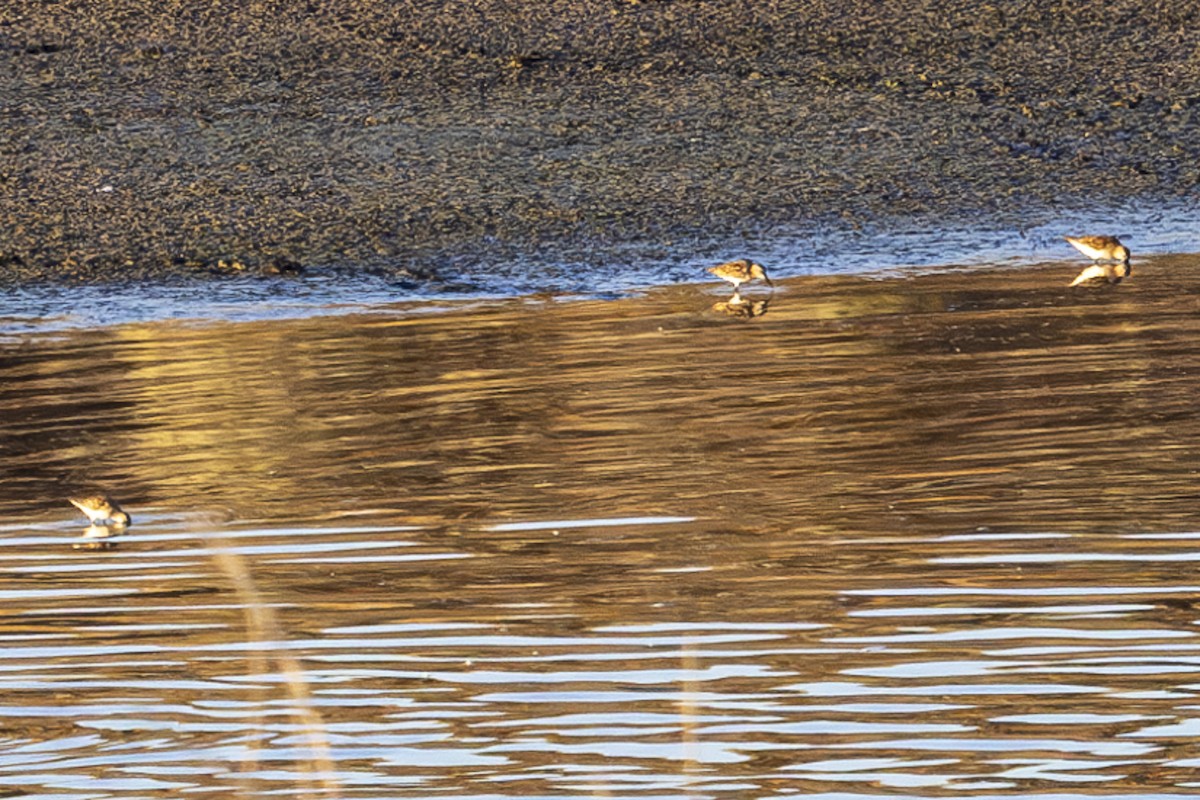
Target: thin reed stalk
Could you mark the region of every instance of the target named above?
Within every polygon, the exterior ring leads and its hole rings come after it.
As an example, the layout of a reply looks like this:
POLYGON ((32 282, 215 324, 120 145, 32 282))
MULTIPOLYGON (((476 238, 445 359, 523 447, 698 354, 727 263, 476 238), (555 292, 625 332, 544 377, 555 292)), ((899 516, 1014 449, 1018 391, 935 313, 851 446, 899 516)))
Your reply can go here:
POLYGON ((309 790, 317 790, 322 798, 337 798, 340 791, 326 728, 322 716, 313 704, 308 683, 301 665, 291 652, 271 645, 287 640, 273 608, 264 602, 245 559, 226 544, 214 546, 210 543, 208 550, 216 566, 226 577, 237 594, 243 611, 248 641, 258 646, 249 662, 251 669, 262 674, 271 662, 284 678, 290 701, 292 716, 302 724, 310 757, 297 765, 309 777, 309 790))

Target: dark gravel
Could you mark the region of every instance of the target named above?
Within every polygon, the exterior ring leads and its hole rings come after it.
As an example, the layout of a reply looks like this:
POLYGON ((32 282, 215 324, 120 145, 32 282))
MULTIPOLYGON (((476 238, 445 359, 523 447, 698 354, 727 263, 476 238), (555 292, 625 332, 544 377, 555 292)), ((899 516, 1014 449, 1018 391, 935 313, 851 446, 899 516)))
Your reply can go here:
POLYGON ((886 225, 892 220, 1017 221, 1031 209, 1086 207, 1129 198, 1195 199, 1200 175, 1200 4, 1179 0, 1089 3, 1031 2, 580 0, 566 2, 368 0, 17 0, 0 7, 0 280, 154 278, 191 274, 324 268, 429 277, 451 264, 517 257, 602 263, 635 249, 685 251, 706 241, 828 225, 886 225))

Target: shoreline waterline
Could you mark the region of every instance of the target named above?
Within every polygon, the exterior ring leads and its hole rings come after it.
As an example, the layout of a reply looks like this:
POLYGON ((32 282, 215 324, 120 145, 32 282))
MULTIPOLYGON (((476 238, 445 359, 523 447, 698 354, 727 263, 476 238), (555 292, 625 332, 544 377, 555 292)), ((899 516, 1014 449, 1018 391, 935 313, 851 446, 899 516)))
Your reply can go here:
POLYGON ((1064 233, 1113 233, 1134 251, 1134 281, 1138 280, 1138 265, 1162 257, 1200 253, 1200 211, 1180 206, 1165 207, 1133 204, 1123 209, 1103 209, 1091 214, 1057 217, 1022 230, 1001 227, 929 228, 917 222, 876 231, 831 231, 744 237, 736 245, 712 243, 696 251, 667 250, 654 257, 644 248, 630 250, 628 259, 600 265, 532 263, 519 256, 473 265, 436 282, 418 282, 334 268, 312 270, 296 278, 243 275, 72 283, 43 282, 11 286, 0 293, 0 336, 166 320, 262 320, 351 313, 439 313, 469 306, 532 299, 618 299, 676 285, 704 285, 711 282, 704 269, 722 260, 751 256, 765 265, 773 279, 786 281, 826 276, 882 279, 958 271, 985 273, 994 270, 1086 267, 1088 263, 1061 240, 1064 233))

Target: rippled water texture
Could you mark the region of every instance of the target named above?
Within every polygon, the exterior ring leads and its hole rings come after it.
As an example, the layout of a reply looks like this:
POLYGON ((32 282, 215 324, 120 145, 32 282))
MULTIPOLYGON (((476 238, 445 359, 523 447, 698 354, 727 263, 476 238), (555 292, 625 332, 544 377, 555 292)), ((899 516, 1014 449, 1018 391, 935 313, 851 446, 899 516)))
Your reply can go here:
POLYGON ((431 314, 391 307, 358 314, 250 322, 162 322, 8 335, 0 354, 0 797, 89 798, 332 796, 362 798, 1086 797, 1189 798, 1199 789, 1200 677, 1197 468, 1200 285, 1194 256, 1141 261, 1119 287, 1066 290, 1075 265, 881 280, 835 277, 789 280, 749 319, 715 311, 716 287, 679 286, 616 302, 502 301, 431 314), (134 516, 133 528, 113 540, 80 540, 84 520, 63 499, 79 483, 107 486, 134 516))

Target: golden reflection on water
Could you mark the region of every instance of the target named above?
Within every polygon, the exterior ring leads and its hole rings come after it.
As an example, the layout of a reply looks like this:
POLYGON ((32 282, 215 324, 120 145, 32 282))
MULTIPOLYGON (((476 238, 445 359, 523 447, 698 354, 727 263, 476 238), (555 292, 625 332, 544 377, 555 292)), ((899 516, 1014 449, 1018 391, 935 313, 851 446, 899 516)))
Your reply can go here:
POLYGON ((1200 373, 1198 293, 1188 258, 1152 260, 1119 287, 1066 290, 1057 268, 946 274, 903 279, 814 278, 782 283, 765 314, 725 314, 705 287, 673 287, 614 302, 509 301, 431 314, 412 310, 254 323, 158 323, 17 337, 0 342, 0 690, 0 783, 80 797, 212 791, 255 796, 297 787, 320 797, 311 764, 330 763, 345 796, 745 796, 782 792, 1071 794, 1079 784, 1146 797, 1188 794, 1194 786, 1193 721, 1200 648, 1196 641, 1195 376, 1200 373), (84 525, 63 498, 78 483, 104 485, 131 511, 136 525, 105 549, 73 550, 84 525), (245 565, 245 580, 231 582, 229 564, 245 565))

